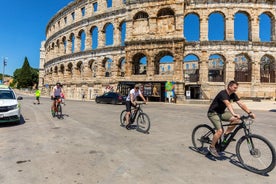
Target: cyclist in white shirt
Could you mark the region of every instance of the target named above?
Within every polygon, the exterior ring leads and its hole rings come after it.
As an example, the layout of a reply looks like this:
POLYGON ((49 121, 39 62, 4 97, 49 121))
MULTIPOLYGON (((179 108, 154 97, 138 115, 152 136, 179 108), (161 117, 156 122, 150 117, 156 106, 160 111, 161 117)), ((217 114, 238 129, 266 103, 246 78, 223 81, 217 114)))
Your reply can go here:
POLYGON ((130 130, 129 119, 131 110, 131 106, 136 106, 136 102, 135 101, 138 96, 140 96, 145 103, 146 101, 146 100, 141 92, 139 88, 140 88, 140 85, 138 84, 136 84, 134 88, 131 90, 130 91, 126 99, 126 110, 127 112, 125 117, 126 121, 126 129, 130 130))
POLYGON ((55 111, 56 104, 56 100, 60 98, 61 98, 62 89, 61 87, 61 83, 57 82, 55 87, 54 87, 51 95, 51 99, 53 99, 53 103, 51 108, 53 113, 54 110, 55 111))

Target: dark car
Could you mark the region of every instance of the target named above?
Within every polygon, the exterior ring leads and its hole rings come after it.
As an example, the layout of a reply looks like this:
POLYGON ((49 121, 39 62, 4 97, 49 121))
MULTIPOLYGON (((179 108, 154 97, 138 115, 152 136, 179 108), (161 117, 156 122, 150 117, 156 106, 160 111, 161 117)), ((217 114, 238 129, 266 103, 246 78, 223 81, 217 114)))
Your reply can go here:
POLYGON ((104 103, 119 104, 125 104, 126 98, 127 97, 120 94, 121 93, 111 92, 107 92, 100 96, 97 96, 95 100, 97 104, 98 103, 104 103))

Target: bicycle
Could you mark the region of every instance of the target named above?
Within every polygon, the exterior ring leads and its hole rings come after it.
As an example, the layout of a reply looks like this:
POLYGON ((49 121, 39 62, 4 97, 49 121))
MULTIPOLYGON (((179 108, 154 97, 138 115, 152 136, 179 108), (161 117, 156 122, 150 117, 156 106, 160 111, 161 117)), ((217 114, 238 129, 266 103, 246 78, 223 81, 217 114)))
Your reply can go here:
POLYGON ((51 109, 51 112, 53 117, 58 117, 56 118, 61 119, 63 117, 62 112, 62 105, 61 107, 62 99, 60 98, 54 99, 55 101, 56 108, 55 106, 54 111, 51 109))
MULTIPOLYGON (((233 125, 238 125, 230 134, 227 139, 223 140, 223 135, 219 140, 216 146, 217 151, 222 152, 227 148, 231 141, 233 141, 236 134, 242 129, 244 130, 244 135, 237 141, 236 146, 236 150, 235 148, 237 158, 244 168, 252 172, 259 174, 266 174, 274 169, 276 162, 275 160, 276 158, 275 148, 273 146, 267 139, 262 136, 250 133, 250 126, 253 122, 253 119, 249 116, 241 116, 239 123, 231 124, 230 123, 226 124, 222 124, 222 127, 233 125)), ((208 124, 200 124, 193 129, 192 136, 192 141, 194 148, 198 151, 203 153, 206 149, 205 145, 209 146, 211 144, 213 136, 215 133, 215 128, 211 128, 208 124)))
MULTIPOLYGON (((136 125, 136 130, 144 133, 148 133, 150 128, 150 120, 149 116, 145 113, 143 112, 142 107, 141 109, 142 104, 146 104, 144 103, 137 103, 137 105, 136 107, 131 109, 131 112, 129 120, 130 125, 134 123, 136 119, 136 121, 137 127, 136 125)), ((120 122, 123 127, 126 125, 126 119, 125 117, 127 112, 125 111, 127 110, 123 110, 121 113, 120 118, 120 122)))

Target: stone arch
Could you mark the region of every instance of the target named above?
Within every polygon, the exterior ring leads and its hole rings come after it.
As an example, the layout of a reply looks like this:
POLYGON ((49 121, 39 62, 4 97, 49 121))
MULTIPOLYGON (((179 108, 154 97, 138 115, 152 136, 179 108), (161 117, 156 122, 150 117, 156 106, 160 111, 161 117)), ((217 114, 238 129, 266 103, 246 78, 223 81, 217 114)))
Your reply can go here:
POLYGON ((133 18, 133 23, 132 27, 133 31, 133 35, 141 35, 146 34, 148 33, 150 28, 149 27, 149 17, 148 13, 144 12, 145 11, 141 11, 137 13, 136 13, 133 18))
POLYGON ((208 81, 211 82, 224 82, 225 76, 225 61, 226 61, 225 57, 219 54, 211 54, 208 61, 208 81))
POLYGON ((69 77, 71 77, 72 79, 73 71, 73 66, 72 62, 69 62, 67 65, 66 71, 68 72, 69 77))
POLYGON ((276 65, 275 58, 274 58, 270 55, 265 55, 261 58, 260 65, 260 82, 263 83, 275 83, 276 81, 276 65))
POLYGON ((85 31, 82 29, 78 32, 78 38, 77 36, 79 44, 77 47, 78 47, 80 51, 84 51, 85 49, 86 35, 85 31))
POLYGON ((54 73, 57 74, 58 72, 58 66, 54 66, 54 73))
POLYGON ((125 57, 121 57, 119 60, 119 69, 120 73, 119 71, 119 76, 124 77, 125 76, 126 68, 125 69, 126 65, 125 57))
POLYGON ((167 7, 165 8, 163 8, 158 11, 157 16, 157 17, 170 16, 174 16, 175 14, 174 10, 170 9, 172 8, 167 7))
POLYGON ((217 11, 213 11, 215 12, 210 13, 208 17, 208 40, 213 41, 218 41, 225 40, 226 36, 226 29, 225 18, 225 14, 223 12, 217 11))
POLYGON ((61 64, 59 68, 59 72, 63 74, 64 74, 65 69, 64 64, 61 64))
POLYGON ((245 11, 237 11, 234 15, 234 37, 236 41, 252 41, 252 24, 251 17, 249 13, 245 11), (240 30, 245 30, 247 29, 247 32, 245 32, 243 31, 243 35, 246 35, 243 37, 240 36, 242 35, 237 34, 241 32, 240 30), (239 21, 243 22, 242 23, 242 25, 239 25, 239 21), (243 27, 240 27, 241 26, 243 27))
POLYGON ((96 26, 92 26, 90 30, 91 37, 92 41, 91 44, 92 42, 91 48, 92 46, 92 50, 97 49, 98 45, 98 39, 99 35, 97 34, 99 34, 98 27, 96 26))
POLYGON ((200 39, 200 16, 199 14, 195 12, 193 12, 186 14, 184 17, 183 34, 184 37, 186 41, 190 42, 191 41, 199 41, 200 39))
POLYGON ((70 50, 71 48, 71 53, 74 53, 75 51, 75 37, 74 33, 71 33, 69 37, 71 46, 70 50))
POLYGON ((111 22, 107 22, 103 27, 103 30, 102 31, 105 35, 105 46, 108 46, 113 45, 114 41, 114 27, 112 23, 111 22))
POLYGON ((63 49, 63 53, 66 54, 67 45, 67 41, 66 36, 63 36, 62 39, 63 49))
POLYGON ((97 75, 98 68, 97 63, 97 61, 93 59, 92 59, 88 62, 89 70, 90 68, 92 78, 95 78, 97 75))
POLYGON ((147 56, 145 54, 141 53, 136 53, 132 58, 132 74, 135 75, 145 75, 147 72, 147 56))
POLYGON ((139 19, 148 19, 149 17, 148 13, 144 11, 140 11, 138 12, 134 15, 133 20, 135 21, 139 19))
POLYGON ((198 82, 199 80, 199 58, 196 54, 192 53, 188 53, 185 57, 184 55, 183 63, 184 61, 183 70, 184 75, 184 80, 188 82, 198 82))
POLYGON ((235 60, 235 75, 234 80, 238 82, 251 82, 252 68, 251 63, 252 65, 250 58, 247 53, 243 53, 236 55, 235 60))
POLYGON ((126 31, 126 21, 124 20, 122 21, 121 21, 119 25, 120 37, 120 42, 121 44, 119 45, 124 46, 125 46, 126 31))
POLYGON ((104 72, 104 76, 106 77, 110 77, 112 76, 113 60, 111 58, 107 57, 105 57, 102 62, 102 65, 101 66, 104 72))
POLYGON ((263 12, 258 16, 259 22, 259 30, 260 41, 263 42, 269 42, 274 40, 275 30, 275 19, 274 15, 270 12, 263 12), (269 26, 268 28, 263 26, 264 22, 265 23, 269 24, 265 26, 269 26), (262 37, 262 35, 267 35, 267 37, 262 37), (261 34, 264 33, 266 34, 261 34))
POLYGON ((160 62, 161 58, 163 58, 165 56, 171 56, 173 59, 174 57, 172 52, 167 50, 162 50, 164 51, 161 51, 155 56, 154 61, 154 73, 155 75, 159 75, 161 73, 160 70, 160 62))
POLYGON ((163 8, 159 10, 157 14, 157 22, 158 28, 157 32, 160 34, 161 33, 165 34, 176 31, 175 30, 176 25, 175 12, 170 8, 163 8))

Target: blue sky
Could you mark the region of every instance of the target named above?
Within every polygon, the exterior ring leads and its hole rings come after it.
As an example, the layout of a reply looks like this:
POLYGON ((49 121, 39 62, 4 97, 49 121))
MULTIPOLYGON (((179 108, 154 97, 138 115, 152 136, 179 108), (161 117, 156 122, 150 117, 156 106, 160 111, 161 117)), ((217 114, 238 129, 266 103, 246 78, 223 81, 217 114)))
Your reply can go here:
POLYGON ((40 53, 39 53, 41 41, 45 39, 45 32, 46 26, 49 20, 62 8, 73 0, 4 0, 0 0, 0 6, 1 7, 0 16, 0 73, 4 72, 3 71, 3 57, 7 57, 7 65, 5 68, 5 74, 12 75, 15 69, 23 67, 22 66, 26 55, 32 68, 39 68, 39 63, 40 53))

